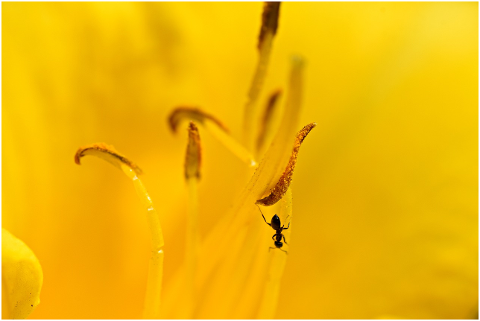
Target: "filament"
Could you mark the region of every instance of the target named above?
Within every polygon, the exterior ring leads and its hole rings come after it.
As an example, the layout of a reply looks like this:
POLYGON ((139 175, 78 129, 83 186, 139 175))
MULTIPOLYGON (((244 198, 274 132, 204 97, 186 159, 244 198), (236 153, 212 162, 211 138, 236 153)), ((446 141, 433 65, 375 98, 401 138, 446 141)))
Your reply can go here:
POLYGON ((162 286, 163 272, 164 253, 162 249, 164 245, 163 234, 158 215, 153 205, 153 203, 143 184, 134 171, 128 166, 122 163, 120 166, 123 172, 132 180, 138 195, 142 203, 147 208, 147 220, 151 236, 152 244, 152 252, 149 264, 149 268, 143 316, 146 319, 158 319, 160 315, 160 307, 162 286))
POLYGON ((243 143, 248 150, 253 150, 254 145, 255 129, 254 122, 257 118, 257 102, 263 86, 264 80, 266 76, 268 64, 272 47, 274 35, 270 32, 265 35, 263 44, 259 49, 259 56, 258 61, 248 94, 247 102, 245 106, 244 113, 243 143))

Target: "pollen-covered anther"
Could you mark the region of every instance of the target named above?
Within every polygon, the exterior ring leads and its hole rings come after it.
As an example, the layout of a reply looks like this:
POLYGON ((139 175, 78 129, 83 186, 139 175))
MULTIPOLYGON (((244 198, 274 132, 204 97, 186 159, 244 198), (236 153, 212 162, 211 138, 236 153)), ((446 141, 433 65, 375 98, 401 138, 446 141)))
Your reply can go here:
POLYGON ((262 23, 260 32, 259 37, 258 46, 259 50, 262 46, 267 33, 271 33, 273 37, 275 35, 278 27, 278 20, 279 16, 280 2, 265 2, 264 5, 262 17, 262 23))
POLYGON ((198 179, 200 178, 201 154, 201 147, 200 138, 197 126, 191 121, 188 128, 188 143, 186 152, 185 167, 185 176, 187 180, 194 177, 198 179))
POLYGON ((271 191, 269 195, 261 199, 256 201, 256 203, 265 206, 270 206, 276 203, 284 196, 288 189, 292 180, 293 174, 297 160, 298 155, 300 147, 302 143, 305 138, 309 133, 316 125, 316 123, 310 123, 304 127, 297 133, 292 153, 286 168, 284 172, 275 186, 271 191))
POLYGON ((222 122, 212 115, 207 113, 196 107, 188 107, 182 106, 184 107, 178 107, 173 110, 170 115, 168 119, 169 124, 172 131, 176 133, 179 125, 182 120, 195 120, 200 123, 204 124, 205 120, 210 120, 227 133, 229 133, 229 130, 222 122))
POLYGON ((75 155, 75 163, 80 165, 80 159, 87 155, 91 155, 96 156, 103 159, 107 161, 121 170, 122 170, 122 164, 129 167, 138 175, 142 174, 142 170, 138 166, 128 159, 120 154, 113 146, 102 143, 93 144, 81 147, 78 149, 75 155))

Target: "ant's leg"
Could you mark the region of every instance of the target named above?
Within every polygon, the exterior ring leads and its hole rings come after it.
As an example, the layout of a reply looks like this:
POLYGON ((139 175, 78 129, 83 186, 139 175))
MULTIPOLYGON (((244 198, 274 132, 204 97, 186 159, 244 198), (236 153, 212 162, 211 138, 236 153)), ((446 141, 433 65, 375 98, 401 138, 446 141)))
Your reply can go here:
MULTIPOLYGON (((290 221, 287 228, 283 228, 285 227, 282 225, 282 229, 288 229, 290 225, 291 222, 290 221)), ((291 215, 288 215, 285 220, 286 221, 289 219, 287 218, 291 215)))
POLYGON ((282 234, 283 239, 284 243, 288 245, 288 244, 285 239, 285 236, 282 234))
POLYGON ((272 241, 276 235, 275 233, 272 237, 272 241))
POLYGON ((278 249, 282 251, 286 254, 288 255, 288 252, 280 248, 278 248, 270 247, 269 249, 269 253, 271 249, 278 249))
POLYGON ((259 206, 257 204, 257 206, 259 209, 266 224, 267 223, 270 227, 271 225, 271 224, 267 222, 259 206))

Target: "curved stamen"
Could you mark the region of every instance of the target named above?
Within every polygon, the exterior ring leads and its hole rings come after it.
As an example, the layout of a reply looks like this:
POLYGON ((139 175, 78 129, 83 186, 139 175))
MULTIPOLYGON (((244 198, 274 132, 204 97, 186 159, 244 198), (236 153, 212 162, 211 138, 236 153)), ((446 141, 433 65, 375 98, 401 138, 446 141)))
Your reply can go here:
POLYGON ((292 180, 293 174, 297 160, 299 150, 302 143, 305 138, 308 134, 316 125, 316 123, 310 123, 297 133, 292 153, 288 163, 284 172, 273 189, 269 195, 261 199, 256 201, 256 204, 260 204, 265 206, 269 206, 274 204, 281 199, 288 189, 292 180))
POLYGON ((163 270, 164 253, 162 249, 164 245, 163 234, 158 215, 153 205, 153 203, 146 189, 138 176, 142 172, 139 167, 125 157, 121 155, 111 146, 101 143, 80 147, 75 155, 75 162, 80 165, 80 158, 88 155, 92 155, 103 159, 120 169, 132 180, 137 193, 141 201, 147 210, 147 220, 151 236, 152 244, 152 255, 150 259, 146 294, 143 314, 145 319, 159 319, 161 292, 162 288, 163 270))

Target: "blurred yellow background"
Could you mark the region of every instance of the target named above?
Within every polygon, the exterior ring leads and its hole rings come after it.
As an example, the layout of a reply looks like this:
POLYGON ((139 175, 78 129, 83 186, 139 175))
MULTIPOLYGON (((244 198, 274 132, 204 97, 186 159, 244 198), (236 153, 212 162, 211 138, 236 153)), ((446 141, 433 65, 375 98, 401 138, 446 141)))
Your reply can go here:
MULTIPOLYGON (((264 93, 286 84, 291 54, 301 54, 307 59, 304 108, 300 123, 319 123, 302 148, 292 188, 295 219, 276 318, 475 318, 478 306, 478 134, 478 3, 283 3, 264 93)), ((145 170, 142 180, 159 208, 165 237, 165 284, 184 259, 186 192, 183 176, 183 160, 186 144, 186 131, 176 137, 168 131, 166 120, 172 108, 181 104, 198 105, 222 120, 240 137, 243 107, 257 58, 256 45, 262 7, 261 3, 3 3, 2 154, 2 225, 29 246, 41 262, 45 278, 40 303, 31 318, 141 318, 150 248, 144 213, 130 182, 113 167, 95 159, 86 159, 80 168, 72 159, 78 147, 95 142, 110 143, 145 170)), ((244 165, 207 133, 201 133, 205 153, 200 191, 201 236, 206 235, 231 204, 246 182, 234 180, 244 165)))

